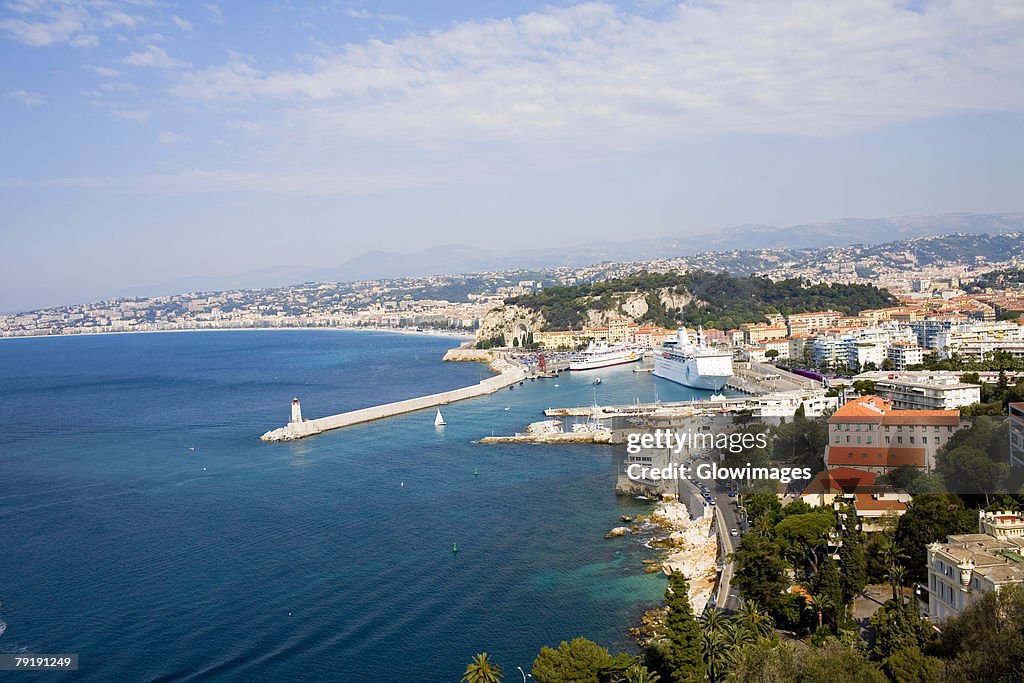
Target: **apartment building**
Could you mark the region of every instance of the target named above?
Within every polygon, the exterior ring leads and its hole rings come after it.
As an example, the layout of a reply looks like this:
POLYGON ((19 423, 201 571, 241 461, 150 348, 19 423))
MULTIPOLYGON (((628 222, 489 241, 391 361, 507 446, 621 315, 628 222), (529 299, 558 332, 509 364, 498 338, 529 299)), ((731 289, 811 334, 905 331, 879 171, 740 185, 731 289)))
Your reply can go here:
POLYGON ((935 468, 935 455, 954 433, 966 425, 961 423, 959 410, 895 410, 890 402, 879 396, 864 396, 848 402, 837 410, 828 420, 828 442, 824 460, 827 468, 848 467, 869 471, 875 474, 886 474, 902 466, 911 466, 928 472, 935 468))
POLYGON ((958 615, 987 592, 998 590, 1005 586, 1024 583, 1024 519, 1019 512, 990 512, 980 511, 979 516, 979 534, 948 535, 946 543, 934 542, 927 547, 928 597, 928 618, 939 621, 958 615))
POLYGON ((815 330, 834 326, 838 320, 844 316, 842 312, 829 310, 830 311, 822 311, 787 315, 786 322, 789 336, 800 334, 807 334, 815 330))
POLYGON ((920 379, 896 376, 892 378, 876 381, 875 392, 890 402, 895 410, 943 410, 954 409, 980 402, 981 398, 981 386, 974 384, 965 384, 952 377, 944 376, 932 376, 920 379))
POLYGON ((1008 408, 1010 427, 1010 461, 1011 467, 1020 467, 1024 466, 1024 403, 1010 403, 1008 408))

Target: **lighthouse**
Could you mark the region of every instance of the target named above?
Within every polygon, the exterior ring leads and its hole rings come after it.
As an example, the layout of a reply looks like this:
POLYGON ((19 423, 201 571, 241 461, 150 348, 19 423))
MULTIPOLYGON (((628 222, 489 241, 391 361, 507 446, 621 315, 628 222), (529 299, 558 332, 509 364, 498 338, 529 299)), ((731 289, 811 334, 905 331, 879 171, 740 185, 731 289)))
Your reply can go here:
POLYGON ((302 419, 300 403, 298 398, 293 398, 291 405, 291 416, 290 423, 294 423, 298 424, 302 423, 302 419))

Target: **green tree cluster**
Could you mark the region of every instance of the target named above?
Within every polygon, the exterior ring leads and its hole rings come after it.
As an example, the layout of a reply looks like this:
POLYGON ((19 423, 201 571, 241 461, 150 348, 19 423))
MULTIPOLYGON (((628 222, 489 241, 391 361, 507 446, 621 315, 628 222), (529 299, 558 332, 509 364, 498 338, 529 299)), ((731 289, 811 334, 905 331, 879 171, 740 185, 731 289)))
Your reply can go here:
POLYGON ((576 329, 582 326, 586 309, 609 310, 619 305, 625 295, 644 294, 648 309, 642 321, 669 327, 681 324, 721 329, 731 329, 745 322, 762 321, 769 314, 787 314, 829 309, 855 314, 861 310, 893 305, 896 299, 887 292, 871 285, 851 284, 808 284, 797 278, 776 282, 764 277, 736 277, 726 274, 698 270, 681 273, 641 273, 627 277, 576 285, 547 287, 539 292, 506 299, 507 304, 520 306, 542 313, 547 322, 546 329, 576 329), (679 309, 666 308, 657 294, 660 290, 692 295, 694 300, 679 309))

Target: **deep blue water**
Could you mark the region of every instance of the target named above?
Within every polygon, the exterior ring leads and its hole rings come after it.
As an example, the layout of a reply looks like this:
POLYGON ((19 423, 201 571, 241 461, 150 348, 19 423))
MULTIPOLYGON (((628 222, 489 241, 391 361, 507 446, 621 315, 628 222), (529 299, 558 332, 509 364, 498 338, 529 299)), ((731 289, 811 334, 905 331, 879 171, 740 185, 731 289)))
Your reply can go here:
MULTIPOLYGON (((483 365, 439 362, 454 340, 417 336, 331 331, 251 331, 3 340, 0 346, 0 621, 6 622, 0 652, 79 653, 77 680, 222 680, 457 681, 473 653, 486 650, 512 675, 529 668, 540 646, 583 635, 616 650, 632 647, 625 630, 662 597, 663 578, 642 573, 641 560, 651 555, 634 539, 603 540, 602 534, 645 503, 615 497, 615 453, 608 447, 484 446, 471 443, 483 435, 518 431, 548 406, 590 404, 595 398, 591 374, 565 375, 445 407, 446 428, 434 429, 432 409, 342 430, 293 443, 264 445, 257 436, 287 421, 291 397, 300 396, 305 416, 312 417, 467 385, 488 375, 483 365)), ((626 366, 602 371, 596 398, 601 402, 653 400, 655 380, 626 366)), ((662 400, 688 398, 692 391, 657 380, 662 400)))

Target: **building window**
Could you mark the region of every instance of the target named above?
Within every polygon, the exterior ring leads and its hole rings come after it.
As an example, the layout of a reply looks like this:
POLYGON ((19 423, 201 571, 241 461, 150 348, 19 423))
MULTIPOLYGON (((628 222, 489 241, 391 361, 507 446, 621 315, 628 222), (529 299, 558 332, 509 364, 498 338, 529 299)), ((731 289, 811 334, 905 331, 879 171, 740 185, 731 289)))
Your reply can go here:
POLYGON ((903 438, 902 436, 898 436, 897 438, 897 442, 898 444, 902 444, 903 442, 903 438))
POLYGON ((885 437, 885 442, 886 444, 890 444, 890 437, 888 436, 885 437))
POLYGON ((928 438, 927 436, 923 436, 922 438, 922 442, 923 444, 927 444, 928 442, 928 438))
POLYGON ((859 444, 860 444, 862 440, 860 435, 859 434, 856 438, 856 442, 859 444))
POLYGON ((909 439, 910 444, 914 444, 915 442, 915 437, 911 436, 909 439))

